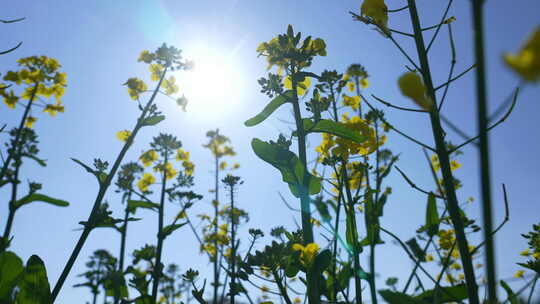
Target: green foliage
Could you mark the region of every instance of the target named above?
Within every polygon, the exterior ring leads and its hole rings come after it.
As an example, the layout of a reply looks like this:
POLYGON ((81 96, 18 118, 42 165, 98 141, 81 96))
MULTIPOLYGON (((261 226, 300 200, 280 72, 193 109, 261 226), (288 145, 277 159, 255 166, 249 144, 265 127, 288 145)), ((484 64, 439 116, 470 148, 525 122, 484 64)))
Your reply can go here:
POLYGON ((439 230, 439 228, 440 220, 436 203, 436 200, 434 195, 431 191, 428 196, 426 212, 426 222, 427 234, 430 236, 434 236, 439 230))
POLYGON ((18 285, 19 291, 16 298, 16 303, 21 304, 38 304, 49 303, 51 296, 51 294, 46 270, 42 260, 37 255, 32 255, 29 259, 24 270, 19 279, 18 285))
POLYGON ((0 303, 9 302, 13 289, 16 285, 19 277, 24 270, 23 264, 21 259, 14 253, 9 251, 5 251, 0 254, 0 303))
POLYGON ((262 122, 267 118, 277 109, 282 105, 290 101, 294 91, 288 90, 271 100, 267 105, 260 113, 244 122, 245 126, 249 127, 254 126, 262 122))
POLYGON ((127 208, 130 213, 135 214, 138 208, 148 209, 154 211, 158 210, 159 208, 159 204, 147 201, 141 200, 130 200, 129 199, 127 208))
POLYGON ((315 122, 312 120, 306 118, 302 120, 304 128, 307 133, 327 133, 335 135, 345 139, 351 140, 357 143, 363 143, 367 138, 360 133, 355 131, 350 128, 346 127, 343 123, 337 122, 327 119, 322 119, 315 122))
POLYGON ((252 141, 252 147, 256 155, 273 166, 281 172, 283 181, 289 184, 290 190, 296 197, 300 197, 300 188, 303 184, 304 174, 308 179, 309 183, 309 187, 308 191, 311 195, 319 193, 321 188, 320 179, 310 174, 302 164, 297 156, 292 152, 277 143, 268 143, 255 138, 252 141))
POLYGON ((66 201, 58 199, 56 199, 46 195, 37 193, 32 193, 14 202, 13 207, 17 209, 25 205, 35 202, 44 202, 53 205, 61 207, 66 207, 70 204, 66 201))

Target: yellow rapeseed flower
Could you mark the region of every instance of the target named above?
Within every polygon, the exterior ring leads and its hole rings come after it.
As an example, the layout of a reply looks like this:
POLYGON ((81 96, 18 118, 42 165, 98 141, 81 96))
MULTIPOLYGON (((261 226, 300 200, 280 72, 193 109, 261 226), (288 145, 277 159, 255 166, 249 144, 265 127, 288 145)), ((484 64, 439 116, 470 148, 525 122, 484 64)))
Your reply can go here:
POLYGON ((219 169, 221 170, 225 170, 227 167, 227 163, 226 161, 222 161, 219 165, 219 169))
POLYGON ((143 164, 144 167, 148 167, 149 166, 159 158, 158 153, 153 149, 146 151, 139 157, 139 159, 143 164))
POLYGON ((153 81, 157 81, 159 80, 164 69, 164 68, 162 65, 158 64, 152 64, 149 66, 149 70, 151 73, 151 80, 153 81))
POLYGON ((364 0, 361 6, 361 15, 369 17, 386 32, 387 31, 388 17, 388 10, 384 0, 364 0))
POLYGON ((151 53, 147 50, 143 50, 145 51, 142 51, 138 59, 138 62, 144 62, 148 64, 155 59, 155 54, 151 53))
POLYGON ((528 249, 524 250, 521 252, 520 253, 521 256, 525 256, 526 257, 530 256, 530 251, 531 250, 528 249))
POLYGON ((189 155, 190 155, 188 151, 186 151, 181 148, 179 148, 176 152, 176 160, 179 161, 184 161, 189 160, 189 155))
MULTIPOLYGON (((298 82, 297 83, 297 93, 299 96, 303 96, 306 92, 309 87, 310 87, 311 83, 311 78, 309 77, 305 77, 304 81, 298 82)), ((286 76, 284 80, 284 87, 288 89, 292 89, 292 82, 290 76, 286 76)))
POLYGON ((43 112, 48 113, 50 116, 55 117, 58 112, 63 113, 64 111, 64 106, 60 104, 62 103, 57 102, 56 104, 47 104, 44 109, 43 112))
POLYGON ((309 267, 312 264, 320 249, 318 245, 315 243, 310 243, 305 246, 304 246, 300 244, 296 243, 292 245, 292 249, 295 251, 300 251, 300 259, 302 263, 305 267, 309 267))
POLYGON ((34 123, 37 121, 37 118, 32 116, 28 116, 25 122, 25 127, 30 128, 32 128, 34 123))
POLYGON ((398 80, 398 84, 402 94, 410 98, 418 105, 422 108, 429 111, 432 107, 432 102, 430 98, 426 96, 427 90, 421 78, 417 73, 413 72, 405 72, 398 80))
POLYGON ((19 97, 15 95, 13 91, 11 91, 8 93, 1 92, 5 94, 3 94, 4 102, 9 108, 14 109, 19 99, 19 97))
POLYGON ((174 76, 170 76, 169 79, 164 79, 161 85, 161 87, 165 89, 165 93, 168 95, 172 95, 178 92, 179 90, 179 89, 175 82, 176 82, 176 80, 174 76))
POLYGON ((128 89, 128 93, 133 100, 137 100, 139 98, 140 94, 147 90, 147 85, 141 80, 137 78, 133 77, 129 78, 125 84, 127 85, 128 89))
POLYGON ((514 275, 515 278, 522 278, 525 272, 524 270, 518 270, 514 275))
POLYGON ((117 140, 118 139, 123 142, 126 142, 131 135, 131 131, 127 130, 122 130, 116 133, 117 140))
POLYGON ((364 89, 369 87, 369 82, 367 78, 364 78, 360 79, 360 83, 359 81, 361 88, 363 88, 364 89))
POLYGON ((155 177, 150 173, 144 173, 143 177, 137 182, 137 185, 139 189, 141 192, 145 192, 148 191, 148 187, 153 184, 155 183, 155 177))
POLYGON ((360 96, 354 96, 350 97, 346 95, 343 95, 343 105, 348 106, 349 106, 355 111, 359 109, 360 105, 360 96))
POLYGON ((526 81, 537 82, 540 78, 540 25, 534 31, 520 51, 516 54, 505 54, 503 58, 508 65, 526 81))
POLYGON ((172 163, 168 162, 165 165, 161 164, 157 165, 152 169, 156 172, 163 172, 165 169, 165 176, 167 180, 169 180, 175 177, 178 173, 178 171, 173 167, 172 163))

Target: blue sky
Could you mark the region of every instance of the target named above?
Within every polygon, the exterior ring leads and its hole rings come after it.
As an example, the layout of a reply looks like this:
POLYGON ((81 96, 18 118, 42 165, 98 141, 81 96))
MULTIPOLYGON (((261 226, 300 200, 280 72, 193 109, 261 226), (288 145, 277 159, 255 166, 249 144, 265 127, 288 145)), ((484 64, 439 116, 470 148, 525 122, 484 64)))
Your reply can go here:
MULTIPOLYGON (((67 111, 54 119, 39 113, 36 128, 41 140, 41 156, 49 160, 47 170, 28 163, 24 177, 44 183, 44 193, 71 201, 71 207, 63 209, 37 204, 20 211, 15 218, 13 250, 25 258, 36 253, 45 260, 50 280, 54 284, 79 235, 78 222, 86 219, 97 190, 95 179, 68 159, 74 157, 89 163, 96 157, 112 161, 122 145, 114 136, 118 130, 131 128, 139 112, 122 85, 130 77, 147 77, 146 66, 135 61, 143 49, 155 50, 163 41, 183 49, 187 58, 201 56, 201 51, 226 59, 235 76, 209 77, 203 85, 212 97, 209 101, 199 89, 198 96, 202 105, 189 105, 185 114, 169 100, 162 98, 157 103, 168 119, 157 127, 144 129, 126 159, 135 160, 151 139, 160 132, 170 132, 180 138, 196 164, 196 189, 207 197, 193 212, 209 212, 212 155, 202 147, 207 130, 218 128, 232 140, 242 167, 237 173, 246 181, 238 192, 240 206, 249 211, 251 220, 242 230, 258 226, 266 232, 277 224, 294 228, 294 215, 280 201, 278 190, 293 204, 297 205, 275 169, 255 157, 249 145, 251 138, 276 139, 278 132, 289 132, 290 109, 280 109, 274 117, 253 128, 245 128, 242 122, 256 113, 269 101, 259 90, 256 80, 267 72, 264 58, 257 58, 255 49, 259 43, 285 31, 289 23, 299 32, 326 39, 328 56, 316 59, 312 67, 315 73, 329 68, 342 71, 352 63, 362 63, 369 72, 371 85, 366 94, 375 94, 398 105, 412 106, 398 91, 396 80, 405 70, 406 61, 389 41, 367 26, 353 21, 347 11, 358 12, 360 1, 124 1, 45 1, 19 0, 3 7, 1 19, 26 17, 26 21, 0 26, 3 35, 2 50, 23 40, 23 45, 14 52, 0 57, 1 72, 14 68, 16 58, 34 55, 47 55, 58 59, 68 76, 68 86, 63 100, 67 111), (234 86, 235 91, 211 92, 221 81, 234 86)), ((500 278, 511 277, 527 243, 519 236, 539 221, 539 202, 534 191, 540 183, 538 175, 540 147, 537 138, 536 113, 540 111, 538 86, 527 86, 522 90, 516 109, 506 122, 491 133, 493 188, 496 224, 504 217, 501 183, 506 183, 510 202, 510 221, 497 236, 497 256, 500 278)), ((503 65, 501 55, 507 51, 516 51, 534 27, 539 25, 539 1, 487 1, 486 6, 486 33, 489 97, 489 107, 494 110, 518 83, 517 77, 503 65)), ((412 237, 424 218, 425 196, 414 192, 394 171, 388 181, 395 191, 386 207, 382 225, 405 239, 412 237)), ((451 88, 443 113, 469 134, 476 134, 474 90, 474 74, 470 73, 451 88)), ((119 236, 110 231, 93 231, 57 303, 74 303, 89 298, 88 290, 70 288, 79 281, 76 275, 82 272, 87 256, 100 247, 117 254, 119 236)), ((392 132, 387 145, 402 156, 398 164, 417 184, 429 188, 434 187, 422 153, 418 147, 392 132)), ((194 267, 203 273, 210 268, 203 256, 198 255, 198 246, 192 234, 186 228, 168 240, 165 247, 167 261, 175 261, 183 269, 194 267)), ((456 71, 460 72, 473 63, 470 6, 468 1, 455 1, 450 14, 456 17, 453 27, 458 54, 456 71)), ((471 196, 477 199, 467 210, 476 218, 480 211, 477 151, 473 146, 464 149, 459 159, 464 165, 456 173, 465 185, 458 193, 462 201, 471 196)), ((385 109, 387 117, 395 126, 427 143, 432 143, 428 116, 385 109)), ((403 276, 411 264, 387 237, 387 244, 379 248, 378 267, 382 279, 391 276, 403 276)), ((142 212, 144 220, 131 226, 128 247, 132 249, 154 242, 156 215, 142 212)), ((450 62, 446 30, 430 52, 435 83, 444 82, 450 62)), ((418 4, 425 27, 438 22, 447 1, 420 0, 418 4)), ((0 123, 14 126, 22 113, 20 109, 13 111, 2 105, 0 109, 0 123)), ((393 28, 410 31, 408 13, 400 12, 390 16, 389 24, 393 28)), ((119 217, 123 208, 111 187, 107 199, 119 217)), ((398 38, 407 51, 416 59, 413 42, 398 38)), ((390 8, 402 7, 405 1, 387 1, 390 8)), ((449 130, 448 136, 455 144, 462 141, 449 130)), ((319 136, 311 135, 311 148, 317 144, 319 136)), ((0 195, 6 201, 8 192, 1 190, 0 195)), ((171 216, 178 206, 169 205, 171 216)), ((191 77, 187 73, 180 81, 191 77)), ((6 216, 0 219, 2 228, 6 216)))

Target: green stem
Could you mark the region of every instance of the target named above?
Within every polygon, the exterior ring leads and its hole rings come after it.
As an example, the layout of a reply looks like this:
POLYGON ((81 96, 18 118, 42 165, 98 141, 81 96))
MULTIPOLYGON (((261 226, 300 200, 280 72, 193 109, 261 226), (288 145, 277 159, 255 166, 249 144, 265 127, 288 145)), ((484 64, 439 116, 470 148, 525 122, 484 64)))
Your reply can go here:
MULTIPOLYGON (((297 82, 295 78, 296 67, 292 65, 290 78, 292 79, 293 101, 292 101, 297 133, 299 158, 304 170, 304 174, 301 186, 299 188, 299 192, 301 203, 301 214, 302 222, 303 240, 305 245, 315 242, 314 241, 311 219, 309 188, 309 173, 307 167, 306 144, 306 134, 303 126, 297 90, 297 82)), ((318 278, 306 273, 308 285, 308 298, 310 304, 316 304, 320 303, 318 282, 319 283, 318 278)))
POLYGON ((273 271, 273 273, 274 279, 277 285, 281 295, 282 295, 285 300, 286 304, 292 304, 292 302, 288 294, 286 289, 283 285, 281 279, 278 274, 277 271, 273 271))
POLYGON ((168 162, 168 157, 169 151, 165 148, 162 180, 162 184, 160 202, 159 212, 158 217, 158 226, 156 256, 156 261, 154 269, 153 278, 152 292, 151 296, 155 304, 156 302, 159 284, 161 278, 162 272, 162 254, 165 236, 163 235, 164 217, 165 200, 166 188, 167 174, 166 165, 168 162))
MULTIPOLYGON (((234 190, 232 185, 230 186, 231 208, 231 242, 232 246, 231 255, 232 262, 231 263, 231 285, 234 290, 236 290, 235 281, 236 277, 235 273, 236 261, 236 245, 235 240, 236 234, 236 230, 234 218, 234 190)), ((231 304, 235 304, 235 292, 230 291, 230 302, 231 304)))
POLYGON ((477 109, 477 114, 479 134, 480 179, 482 195, 482 208, 483 228, 485 243, 485 257, 487 272, 487 277, 488 303, 497 303, 497 284, 494 245, 492 214, 491 182, 490 169, 489 140, 488 134, 487 101, 486 76, 486 71, 484 51, 483 26, 483 0, 472 0, 473 14, 475 50, 475 54, 477 66, 476 73, 477 109))
POLYGON ((443 178, 443 182, 448 202, 448 208, 451 219, 454 226, 460 254, 463 266, 468 293, 469 300, 471 304, 479 304, 478 292, 478 288, 475 277, 474 270, 462 219, 455 190, 454 179, 451 173, 449 155, 447 148, 444 141, 444 133, 440 122, 440 118, 436 108, 437 103, 427 56, 416 6, 415 0, 408 0, 410 14, 415 36, 417 51, 421 67, 421 72, 430 97, 433 103, 433 109, 430 113, 430 117, 433 135, 436 146, 437 154, 440 162, 443 178))
MULTIPOLYGON (((31 96, 27 104, 18 128, 13 142, 13 146, 11 148, 12 151, 16 151, 17 146, 19 145, 19 141, 21 137, 22 131, 24 129, 24 125, 27 118, 32 105, 35 99, 39 83, 36 83, 32 91, 31 96)), ((3 164, 2 168, 0 171, 0 182, 4 178, 7 173, 9 165, 14 156, 13 153, 8 153, 7 157, 3 164)))
MULTIPOLYGON (((215 154, 215 162, 214 166, 215 172, 215 191, 214 212, 214 221, 215 219, 214 233, 217 237, 218 231, 218 220, 219 188, 219 183, 218 185, 219 177, 219 157, 215 154)), ((219 271, 218 258, 219 253, 217 240, 218 239, 214 238, 214 247, 216 252, 213 263, 214 279, 213 285, 214 291, 213 300, 213 304, 217 304, 218 302, 219 275, 219 271)))
MULTIPOLYGON (((124 213, 124 217, 123 224, 121 232, 120 249, 119 258, 119 262, 118 271, 122 273, 123 276, 124 266, 126 241, 127 237, 127 231, 129 214, 128 203, 131 197, 131 192, 130 190, 127 196, 128 197, 123 197, 124 202, 125 200, 126 207, 124 213)), ((114 302, 116 304, 120 303, 119 302, 120 298, 118 295, 115 295, 114 302)))
POLYGON ((8 217, 3 236, 2 247, 0 251, 1 252, 7 249, 8 245, 10 232, 12 227, 16 210, 15 206, 15 202, 17 198, 18 182, 19 184, 18 178, 19 174, 20 164, 15 169, 14 179, 12 182, 12 186, 11 197, 9 205, 9 213, 8 217))
POLYGON ((95 215, 99 209, 108 188, 117 171, 139 130, 143 127, 143 123, 146 116, 158 93, 167 71, 167 69, 165 69, 160 79, 149 100, 138 119, 131 136, 127 140, 115 161, 111 169, 104 182, 100 186, 98 193, 94 202, 92 210, 88 218, 87 223, 84 227, 83 231, 64 268, 51 294, 51 304, 54 303, 63 285, 90 233, 93 227, 95 215))

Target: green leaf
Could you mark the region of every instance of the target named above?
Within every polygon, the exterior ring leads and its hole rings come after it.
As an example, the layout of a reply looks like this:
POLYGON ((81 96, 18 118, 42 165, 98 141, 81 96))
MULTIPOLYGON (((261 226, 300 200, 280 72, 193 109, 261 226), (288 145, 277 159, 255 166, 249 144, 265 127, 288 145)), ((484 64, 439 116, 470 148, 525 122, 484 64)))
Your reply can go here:
POLYGON ((45 267, 43 261, 36 255, 32 255, 27 262, 25 269, 21 276, 18 284, 19 292, 16 299, 16 304, 39 304, 50 303, 51 296, 49 284, 45 267))
POLYGON ((112 297, 127 298, 129 295, 127 286, 124 277, 123 273, 120 271, 113 271, 108 274, 103 283, 103 285, 106 291, 106 295, 112 297))
POLYGON ((506 292, 508 297, 507 300, 510 304, 519 304, 519 301, 515 294, 508 284, 502 280, 501 279, 500 283, 503 288, 506 292))
POLYGON ((367 138, 359 132, 349 128, 343 123, 333 121, 328 119, 324 119, 320 120, 315 123, 310 119, 305 118, 303 121, 304 130, 308 133, 329 133, 340 137, 346 139, 351 140, 358 143, 363 143, 367 138))
POLYGON ((163 115, 158 115, 150 117, 149 117, 144 120, 142 124, 144 126, 151 126, 156 125, 165 119, 165 116, 163 115))
POLYGON ((467 289, 465 284, 460 284, 455 286, 443 287, 439 287, 438 290, 436 289, 427 290, 418 296, 414 297, 417 299, 427 303, 433 303, 435 299, 435 292, 439 293, 437 299, 439 303, 446 303, 450 302, 461 301, 467 299, 468 297, 467 289))
POLYGON ((34 202, 40 201, 61 207, 65 207, 69 206, 69 202, 62 200, 53 198, 46 195, 37 193, 33 193, 24 197, 19 200, 15 201, 13 205, 15 209, 17 209, 24 205, 34 202))
POLYGON ((159 209, 159 204, 151 202, 140 200, 129 200, 128 203, 128 207, 127 207, 129 212, 135 214, 137 209, 137 208, 141 208, 148 209, 155 211, 159 209))
POLYGON ((88 172, 92 174, 97 177, 96 171, 92 169, 92 168, 85 164, 81 161, 77 159, 73 158, 70 159, 72 160, 84 168, 88 172))
POLYGON ((318 275, 322 274, 324 270, 326 270, 330 264, 332 257, 332 252, 328 249, 326 249, 319 253, 316 257, 314 263, 314 267, 318 275))
POLYGON ((174 231, 187 224, 187 222, 179 224, 173 224, 166 226, 162 229, 161 237, 164 238, 165 238, 174 232, 174 231))
POLYGON ((392 304, 426 304, 423 301, 415 299, 415 298, 408 295, 400 292, 394 291, 387 289, 383 289, 385 290, 379 290, 379 293, 381 296, 387 303, 392 304))
POLYGON ((4 252, 0 253, 0 303, 9 303, 11 294, 19 276, 23 271, 23 263, 21 259, 14 253, 9 251, 4 252))
POLYGON ((40 159, 34 155, 26 153, 22 153, 22 156, 29 158, 37 162, 40 166, 45 167, 46 167, 46 163, 45 160, 41 159, 40 159))
POLYGON ((100 185, 103 184, 103 183, 107 177, 107 174, 102 172, 102 173, 99 172, 93 169, 79 160, 74 158, 71 158, 72 160, 81 166, 88 172, 94 175, 97 179, 100 185))
POLYGON ((440 220, 436 203, 436 200, 434 195, 431 191, 428 196, 426 214, 426 224, 427 232, 429 236, 433 236, 438 233, 439 228, 440 220))
POLYGON ((292 98, 293 94, 292 90, 287 90, 282 94, 274 98, 260 113, 244 122, 245 126, 249 127, 254 126, 260 123, 270 116, 275 110, 292 98))
POLYGON ((281 172, 283 181, 289 184, 290 191, 298 198, 300 195, 300 189, 303 185, 303 177, 306 172, 309 179, 308 194, 313 195, 319 193, 321 188, 320 178, 314 176, 308 172, 306 170, 297 156, 292 152, 276 144, 268 143, 255 138, 251 142, 253 150, 258 157, 272 165, 281 172))

